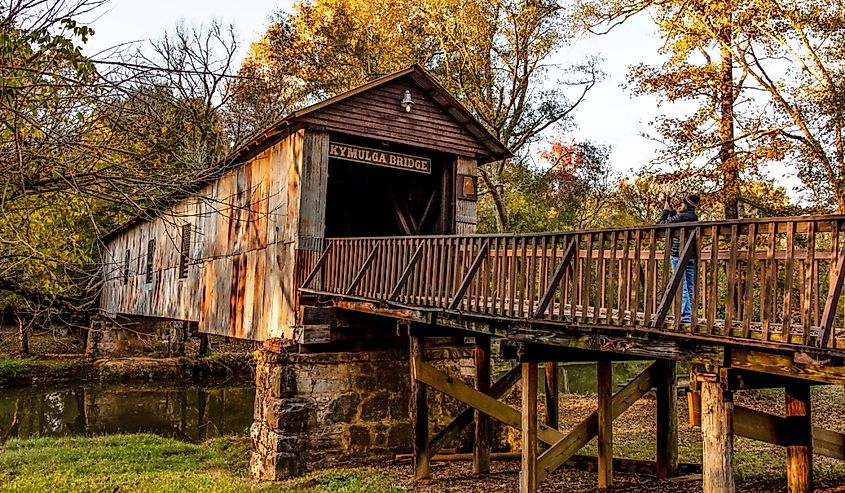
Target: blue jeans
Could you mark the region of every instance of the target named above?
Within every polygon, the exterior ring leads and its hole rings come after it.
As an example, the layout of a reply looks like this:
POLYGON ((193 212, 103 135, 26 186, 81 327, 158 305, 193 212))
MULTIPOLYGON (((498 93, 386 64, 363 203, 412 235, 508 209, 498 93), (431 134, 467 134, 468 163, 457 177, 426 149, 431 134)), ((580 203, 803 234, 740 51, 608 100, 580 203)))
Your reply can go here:
MULTIPOLYGON (((696 259, 689 260, 683 273, 682 286, 681 321, 687 323, 691 322, 692 314, 692 304, 694 296, 695 283, 696 259)), ((673 272, 678 269, 679 257, 672 255, 671 259, 673 272)))

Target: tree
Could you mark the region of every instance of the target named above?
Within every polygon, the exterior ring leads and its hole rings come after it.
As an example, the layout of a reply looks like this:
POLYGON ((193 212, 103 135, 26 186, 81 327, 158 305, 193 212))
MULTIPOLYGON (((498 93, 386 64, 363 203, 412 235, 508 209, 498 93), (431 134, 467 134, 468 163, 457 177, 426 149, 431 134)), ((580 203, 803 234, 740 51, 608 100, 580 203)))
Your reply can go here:
MULTIPOLYGON (((504 199, 509 212, 511 231, 520 232, 555 231, 581 229, 610 225, 609 207, 614 197, 617 178, 607 162, 608 149, 588 142, 575 142, 556 139, 549 144, 548 148, 540 153, 542 161, 539 165, 516 163, 508 170, 504 178, 509 185, 504 194, 504 199)), ((496 230, 495 215, 481 213, 479 228, 482 232, 496 230)))
POLYGON ((562 8, 557 3, 549 1, 475 0, 468 2, 453 0, 397 1, 315 0, 297 4, 293 13, 280 15, 261 41, 253 45, 249 68, 254 64, 263 65, 265 72, 283 75, 303 89, 303 100, 312 100, 334 95, 377 76, 417 63, 429 70, 505 144, 517 155, 517 159, 483 165, 479 170, 482 180, 481 200, 491 200, 498 231, 510 228, 505 196, 508 185, 505 178, 513 166, 523 166, 531 145, 549 128, 571 123, 572 113, 601 76, 593 59, 560 71, 565 76, 555 84, 549 80, 553 73, 549 58, 565 46, 568 39, 562 8))
MULTIPOLYGON (((731 202, 742 187, 741 180, 734 183, 734 178, 748 171, 752 174, 767 163, 792 162, 810 193, 808 199, 829 209, 845 210, 844 151, 841 56, 845 45, 843 30, 845 19, 841 2, 760 0, 741 2, 663 2, 623 0, 611 3, 609 9, 596 2, 582 4, 581 14, 587 19, 618 23, 646 9, 655 14, 671 55, 664 68, 686 60, 691 47, 699 51, 698 68, 713 65, 709 73, 697 74, 684 64, 676 71, 649 72, 641 68, 633 72, 640 89, 657 91, 673 101, 677 96, 710 99, 709 108, 720 108, 720 121, 726 122, 729 110, 737 130, 732 137, 723 124, 718 140, 708 139, 700 125, 714 118, 698 113, 687 120, 666 120, 659 130, 671 140, 691 143, 693 155, 705 155, 704 150, 713 145, 720 146, 720 174, 727 172, 729 177, 721 189, 731 202), (727 105, 727 59, 741 75, 734 78, 734 102, 732 110, 727 105), (722 62, 718 67, 710 62, 717 51, 722 62), (714 97, 713 87, 721 87, 721 97, 714 97), (735 149, 733 165, 729 159, 732 145, 735 149)), ((728 204, 727 213, 733 210, 733 204, 728 204)))

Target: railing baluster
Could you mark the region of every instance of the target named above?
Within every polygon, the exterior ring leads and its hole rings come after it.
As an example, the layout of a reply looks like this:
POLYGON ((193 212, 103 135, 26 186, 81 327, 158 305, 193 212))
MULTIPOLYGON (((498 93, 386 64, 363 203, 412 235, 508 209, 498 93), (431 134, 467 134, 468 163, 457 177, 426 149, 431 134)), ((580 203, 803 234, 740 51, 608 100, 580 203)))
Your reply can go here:
POLYGON ((737 287, 739 284, 739 280, 737 276, 738 268, 738 227, 734 223, 731 227, 729 253, 729 257, 726 271, 727 293, 725 315, 724 335, 729 336, 733 336, 733 322, 739 304, 737 287))
MULTIPOLYGON (((713 334, 715 323, 717 316, 717 310, 719 302, 719 267, 720 263, 719 258, 719 230, 718 225, 711 226, 711 244, 710 275, 709 306, 705 303, 702 304, 707 307, 706 320, 706 330, 708 334, 713 334)), ((701 256, 702 240, 700 239, 698 243, 699 259, 700 263, 701 256)), ((733 282, 731 279, 727 282, 733 282)), ((697 323, 697 316, 695 320, 697 323)))
POLYGON ((588 320, 588 309, 591 302, 591 289, 592 284, 591 280, 593 240, 593 233, 586 233, 587 239, 586 254, 584 266, 584 272, 582 275, 582 295, 581 322, 585 324, 588 320))
POLYGON ((663 326, 672 298, 675 297, 684 275, 684 269, 682 268, 691 258, 693 251, 693 244, 696 238, 694 229, 686 240, 678 262, 678 268, 674 270, 668 282, 656 314, 650 325, 655 328, 659 328, 663 326))
POLYGON ((745 287, 743 305, 742 337, 746 338, 750 338, 751 325, 753 314, 754 274, 754 261, 756 246, 756 229, 757 225, 754 223, 749 224, 748 241, 748 251, 745 275, 745 287))

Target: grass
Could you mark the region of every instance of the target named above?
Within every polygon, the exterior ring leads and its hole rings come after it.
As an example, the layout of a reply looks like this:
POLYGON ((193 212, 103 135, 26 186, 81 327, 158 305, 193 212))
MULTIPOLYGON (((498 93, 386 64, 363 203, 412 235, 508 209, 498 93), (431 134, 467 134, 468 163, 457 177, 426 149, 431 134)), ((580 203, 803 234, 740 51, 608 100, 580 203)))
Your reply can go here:
POLYGON ((33 357, 17 357, 0 354, 0 388, 8 385, 19 384, 29 384, 37 381, 40 377, 52 375, 74 376, 86 365, 79 359, 69 360, 38 359, 33 357))
POLYGON ((83 492, 87 493, 124 491, 141 492, 266 492, 289 493, 401 493, 406 490, 390 485, 390 478, 382 472, 364 469, 323 471, 290 481, 275 483, 255 483, 246 478, 249 437, 231 437, 214 439, 199 445, 186 443, 146 434, 64 438, 41 438, 9 441, 0 451, 0 492, 83 492))

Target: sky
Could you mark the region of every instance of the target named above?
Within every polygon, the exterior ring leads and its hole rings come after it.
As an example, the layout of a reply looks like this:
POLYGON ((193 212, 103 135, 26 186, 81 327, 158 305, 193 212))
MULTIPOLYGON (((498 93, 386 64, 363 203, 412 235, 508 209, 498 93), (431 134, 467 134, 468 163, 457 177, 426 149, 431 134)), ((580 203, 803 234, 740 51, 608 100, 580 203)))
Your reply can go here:
MULTIPOLYGON (((656 64, 660 59, 658 53, 660 41, 649 18, 642 15, 632 19, 603 36, 588 35, 574 40, 551 61, 565 66, 587 56, 596 56, 603 59, 601 66, 607 77, 593 89, 576 112, 574 129, 563 137, 579 140, 583 139, 612 147, 610 161, 614 169, 625 175, 631 175, 648 162, 655 152, 656 144, 641 135, 649 130, 649 125, 661 112, 672 111, 668 106, 658 107, 653 97, 635 97, 622 88, 630 64, 640 62, 656 64)), ((139 43, 151 39, 156 39, 182 19, 189 24, 206 23, 213 19, 234 25, 239 36, 243 55, 251 42, 261 36, 269 24, 272 13, 280 9, 289 11, 293 0, 112 0, 87 22, 96 32, 84 49, 87 54, 94 55, 115 46, 139 43)), ((788 178, 784 184, 795 181, 788 178)))

